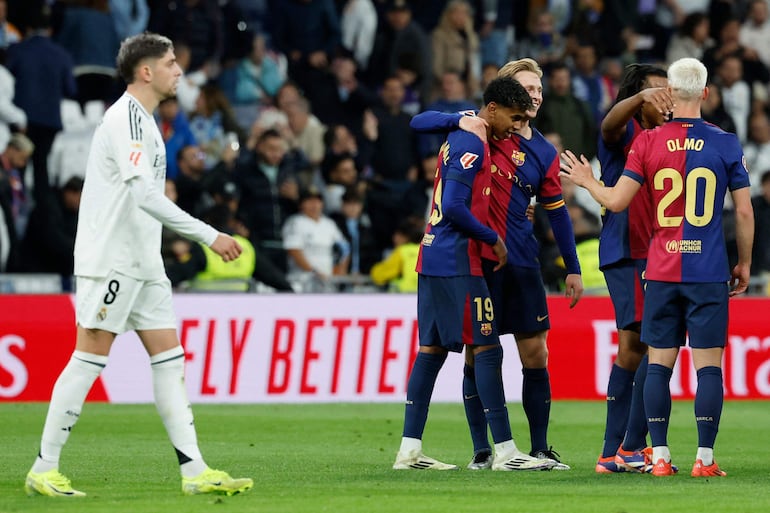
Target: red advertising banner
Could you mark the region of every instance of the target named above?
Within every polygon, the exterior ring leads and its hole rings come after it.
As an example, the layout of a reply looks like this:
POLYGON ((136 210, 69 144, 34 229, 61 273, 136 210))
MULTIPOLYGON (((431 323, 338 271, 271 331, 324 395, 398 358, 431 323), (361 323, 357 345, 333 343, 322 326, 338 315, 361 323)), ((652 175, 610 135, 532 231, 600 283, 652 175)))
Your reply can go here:
MULTIPOLYGON (((205 295, 175 295, 180 340, 187 352, 186 382, 192 402, 398 402, 404 400, 407 376, 417 348, 416 301, 413 295, 205 295)), ((73 351, 75 335, 73 297, 64 295, 56 296, 1 295, 0 300, 0 401, 47 401, 56 378, 73 351)), ((618 346, 611 302, 606 297, 586 297, 571 311, 565 298, 552 296, 549 301, 552 329, 549 335, 549 365, 554 399, 603 399, 611 366, 618 346)), ((762 298, 737 298, 730 301, 729 343, 725 358, 725 397, 735 399, 770 399, 770 319, 761 314, 770 311, 770 300, 762 298)), ((151 377, 147 357, 133 332, 117 337, 108 364, 89 396, 89 400, 133 403, 152 402, 151 377)), ((434 390, 435 401, 461 401, 462 356, 450 355, 434 390)), ((508 401, 521 400, 521 371, 512 336, 502 337, 505 350, 504 377, 508 401)), ((693 398, 697 384, 686 347, 670 383, 675 398, 693 398)))

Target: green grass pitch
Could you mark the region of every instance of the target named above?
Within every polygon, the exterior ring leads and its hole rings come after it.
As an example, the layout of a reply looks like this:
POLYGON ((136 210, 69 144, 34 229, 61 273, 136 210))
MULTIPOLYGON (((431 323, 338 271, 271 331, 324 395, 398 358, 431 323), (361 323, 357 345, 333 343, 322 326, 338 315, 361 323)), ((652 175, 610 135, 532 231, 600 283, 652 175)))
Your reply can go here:
MULTIPOLYGON (((149 512, 167 513, 254 512, 266 513, 425 512, 431 513, 492 512, 707 512, 770 512, 770 402, 726 402, 715 452, 721 467, 729 473, 726 478, 694 479, 689 476, 697 441, 691 402, 675 402, 669 439, 674 461, 682 469, 679 475, 668 478, 625 474, 595 475, 594 466, 602 441, 605 406, 599 402, 554 402, 549 439, 573 470, 560 472, 473 472, 463 469, 472 454, 461 404, 439 404, 432 406, 424 439, 426 454, 462 466, 455 472, 394 471, 390 468, 400 441, 403 407, 397 404, 236 405, 194 405, 201 449, 210 465, 235 475, 254 477, 255 487, 250 492, 236 497, 183 496, 173 451, 152 405, 87 404, 63 454, 61 470, 89 497, 82 499, 56 499, 25 496, 22 481, 37 451, 47 404, 0 404, 2 455, 0 459, 0 512, 36 513, 149 512)), ((524 450, 530 449, 526 426, 520 404, 509 405, 515 439, 524 450)))

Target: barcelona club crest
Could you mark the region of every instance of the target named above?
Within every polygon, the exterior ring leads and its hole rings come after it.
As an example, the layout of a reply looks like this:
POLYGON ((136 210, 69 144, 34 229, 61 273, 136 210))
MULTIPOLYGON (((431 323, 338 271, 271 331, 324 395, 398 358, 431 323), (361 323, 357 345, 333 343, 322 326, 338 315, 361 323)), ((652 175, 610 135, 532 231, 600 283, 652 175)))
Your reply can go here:
POLYGON ((514 150, 511 155, 512 160, 516 166, 521 166, 525 163, 526 153, 516 150, 514 150))
POLYGON ((492 323, 481 323, 480 330, 481 334, 485 336, 488 336, 492 334, 492 323))

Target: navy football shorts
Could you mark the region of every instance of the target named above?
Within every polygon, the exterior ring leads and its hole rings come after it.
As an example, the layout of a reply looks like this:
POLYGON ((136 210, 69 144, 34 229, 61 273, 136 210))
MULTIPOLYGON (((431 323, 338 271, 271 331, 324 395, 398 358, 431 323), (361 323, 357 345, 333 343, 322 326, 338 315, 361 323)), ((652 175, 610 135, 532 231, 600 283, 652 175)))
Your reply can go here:
POLYGON ((641 322, 643 314, 644 288, 644 273, 646 266, 646 260, 636 259, 625 259, 608 266, 603 269, 604 276, 615 311, 617 329, 633 329, 638 330, 638 326, 641 322))
POLYGON ((464 345, 485 345, 500 344, 495 321, 495 314, 489 292, 482 276, 439 277, 418 275, 418 321, 420 346, 440 345, 451 351, 461 352, 464 345))
POLYGON ((497 264, 491 260, 483 259, 482 264, 483 272, 489 288, 498 321, 498 331, 502 334, 525 333, 533 333, 548 330, 550 326, 546 294, 539 268, 513 266, 510 262, 497 271, 492 271, 497 264))

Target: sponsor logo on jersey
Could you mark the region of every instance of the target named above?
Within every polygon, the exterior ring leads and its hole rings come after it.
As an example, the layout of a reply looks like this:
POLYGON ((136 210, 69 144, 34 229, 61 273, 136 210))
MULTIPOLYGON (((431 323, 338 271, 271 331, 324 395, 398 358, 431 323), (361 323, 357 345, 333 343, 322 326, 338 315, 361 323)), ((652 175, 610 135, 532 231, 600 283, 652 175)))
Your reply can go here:
POLYGON ((492 332, 492 323, 481 323, 480 330, 481 334, 485 336, 489 336, 492 332))
POLYGON ((461 156, 459 160, 464 170, 465 169, 470 169, 473 165, 475 161, 479 158, 479 155, 470 152, 466 152, 461 156))
POLYGON ((139 161, 142 154, 142 152, 140 151, 132 151, 129 156, 129 160, 134 166, 138 166, 139 165, 139 161))
POLYGON ((511 155, 512 160, 516 166, 522 166, 525 162, 526 157, 526 153, 516 150, 514 150, 511 155))
POLYGON ((435 238, 435 234, 424 234, 422 241, 422 245, 425 246, 431 246, 435 238))
POLYGON ((749 172, 747 164, 747 161, 745 155, 743 155, 742 158, 742 164, 744 169, 747 173, 749 172))
POLYGON ((665 247, 666 251, 671 254, 681 253, 692 254, 698 254, 702 253, 702 240, 670 240, 666 242, 665 247))

